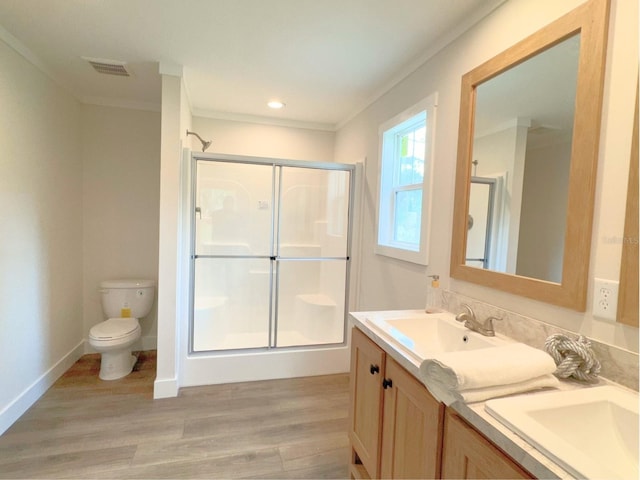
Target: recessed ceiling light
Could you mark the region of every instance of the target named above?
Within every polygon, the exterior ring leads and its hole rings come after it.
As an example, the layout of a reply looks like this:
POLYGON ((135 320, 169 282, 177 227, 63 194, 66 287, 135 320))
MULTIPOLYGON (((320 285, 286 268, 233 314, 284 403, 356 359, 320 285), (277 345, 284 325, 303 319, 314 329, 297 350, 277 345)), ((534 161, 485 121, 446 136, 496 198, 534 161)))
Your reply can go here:
POLYGON ((280 109, 284 107, 285 105, 284 103, 278 100, 272 100, 267 103, 267 104, 270 108, 275 109, 280 109))

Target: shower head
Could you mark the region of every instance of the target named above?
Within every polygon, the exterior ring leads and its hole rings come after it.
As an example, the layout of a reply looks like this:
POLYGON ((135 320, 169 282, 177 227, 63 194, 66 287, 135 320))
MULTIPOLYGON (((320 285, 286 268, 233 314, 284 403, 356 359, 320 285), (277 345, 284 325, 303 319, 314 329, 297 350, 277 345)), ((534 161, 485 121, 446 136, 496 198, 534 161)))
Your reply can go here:
POLYGON ((186 132, 187 135, 193 135, 197 137, 200 141, 202 144, 202 151, 205 152, 207 148, 211 145, 212 141, 206 141, 201 138, 196 132, 190 132, 188 129, 186 132))

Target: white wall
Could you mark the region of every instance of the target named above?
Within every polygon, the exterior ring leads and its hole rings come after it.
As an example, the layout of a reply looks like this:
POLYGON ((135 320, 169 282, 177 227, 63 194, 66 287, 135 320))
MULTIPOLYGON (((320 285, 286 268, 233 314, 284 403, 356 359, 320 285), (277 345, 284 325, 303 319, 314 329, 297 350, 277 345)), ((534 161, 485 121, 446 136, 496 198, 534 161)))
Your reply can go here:
MULTIPOLYGON (((200 117, 193 117, 193 130, 206 140, 214 140, 207 153, 215 153, 264 157, 271 158, 331 162, 334 155, 334 132, 253 123, 200 117)), ((190 135, 190 145, 193 151, 201 151, 201 142, 190 135)))
POLYGON ((0 40, 0 218, 2 229, 0 236, 0 434, 9 426, 82 354, 83 327, 82 316, 82 166, 80 151, 80 103, 7 45, 0 40))
MULTIPOLYGON (((160 146, 160 113, 99 106, 82 105, 44 73, 37 60, 15 39, 9 38, 19 53, 0 41, 0 197, 0 217, 5 225, 0 241, 0 365, 8 366, 0 370, 0 434, 14 421, 83 353, 91 349, 85 342, 91 326, 103 319, 97 285, 103 279, 140 277, 157 279, 160 146)), ((156 347, 156 308, 143 323, 143 339, 137 347, 148 349, 156 347)))
MULTIPOLYGON (((638 330, 594 319, 589 312, 579 313, 453 279, 448 276, 449 265, 460 94, 460 83, 462 75, 580 4, 580 0, 520 0, 507 2, 436 55, 341 128, 336 135, 335 161, 348 162, 356 158, 367 157, 366 174, 362 281, 359 309, 419 308, 423 306, 427 281, 424 273, 441 274, 442 286, 457 292, 588 335, 600 340, 637 351, 638 345, 638 330), (375 255, 373 250, 378 167, 378 126, 385 121, 433 92, 439 92, 434 161, 434 185, 432 215, 431 264, 427 269, 375 255)), ((619 275, 621 245, 605 241, 613 236, 622 237, 624 209, 626 177, 628 170, 634 95, 637 81, 638 47, 638 1, 612 0, 611 25, 605 87, 605 94, 591 263, 591 277, 616 279, 619 275)), ((589 306, 593 287, 591 280, 589 287, 589 306)))
POLYGON ((181 71, 175 72, 168 66, 161 65, 162 83, 161 144, 159 230, 158 291, 158 348, 157 371, 154 387, 154 398, 175 397, 178 391, 178 381, 180 328, 186 320, 183 301, 186 295, 185 282, 181 275, 184 271, 184 263, 180 261, 182 232, 184 226, 180 223, 181 203, 181 146, 190 122, 190 110, 181 77, 181 71))
MULTIPOLYGON (((160 158, 160 114, 155 112, 91 105, 82 105, 83 215, 83 331, 86 339, 91 327, 104 319, 98 289, 99 283, 106 279, 137 278, 157 280, 158 264, 158 229, 160 158)), ((157 300, 150 315, 141 321, 142 338, 134 349, 155 349, 157 332, 157 300)))

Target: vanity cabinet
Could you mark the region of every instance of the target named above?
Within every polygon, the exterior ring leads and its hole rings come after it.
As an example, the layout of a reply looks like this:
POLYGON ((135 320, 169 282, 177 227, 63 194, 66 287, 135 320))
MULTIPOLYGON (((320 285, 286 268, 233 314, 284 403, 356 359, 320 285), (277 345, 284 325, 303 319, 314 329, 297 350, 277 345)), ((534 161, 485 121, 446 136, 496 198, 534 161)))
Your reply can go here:
POLYGON ((350 475, 352 479, 377 478, 403 478, 422 479, 445 478, 465 479, 469 478, 514 479, 535 478, 460 417, 452 410, 447 409, 430 394, 424 385, 389 356, 374 342, 358 329, 353 328, 351 340, 350 415, 349 436, 351 447, 350 475))
POLYGON ((351 478, 439 478, 444 410, 444 406, 432 397, 422 383, 406 371, 363 333, 354 328, 352 332, 351 363, 351 399, 349 435, 352 447, 351 478))
POLYGON ((454 412, 447 410, 445 421, 442 469, 442 478, 457 479, 529 479, 534 478, 510 458, 469 425, 454 412))

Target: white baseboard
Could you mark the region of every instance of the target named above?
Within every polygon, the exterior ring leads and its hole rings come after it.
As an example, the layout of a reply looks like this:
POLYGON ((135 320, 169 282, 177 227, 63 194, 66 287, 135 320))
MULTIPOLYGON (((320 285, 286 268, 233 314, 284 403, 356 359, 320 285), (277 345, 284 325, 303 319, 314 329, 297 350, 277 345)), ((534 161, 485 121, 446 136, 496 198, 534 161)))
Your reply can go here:
POLYGON ((84 340, 82 340, 70 351, 57 362, 26 389, 0 411, 0 435, 3 433, 31 407, 55 382, 64 373, 84 354, 84 340))
POLYGON ((177 397, 179 389, 176 377, 171 379, 166 379, 162 380, 156 379, 154 383, 154 399, 168 398, 177 397))

